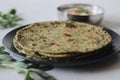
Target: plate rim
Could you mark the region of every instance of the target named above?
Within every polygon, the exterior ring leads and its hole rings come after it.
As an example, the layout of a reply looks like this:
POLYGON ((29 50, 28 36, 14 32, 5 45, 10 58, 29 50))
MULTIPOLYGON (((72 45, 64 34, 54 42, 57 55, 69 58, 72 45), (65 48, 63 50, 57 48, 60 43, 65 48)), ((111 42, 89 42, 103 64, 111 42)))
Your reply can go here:
MULTIPOLYGON (((46 64, 46 65, 52 65, 52 66, 55 66, 58 65, 58 66, 61 66, 62 64, 67 64, 67 65, 71 63, 61 63, 61 62, 41 61, 41 60, 35 60, 35 59, 27 58, 27 57, 20 55, 18 53, 13 52, 12 50, 10 50, 7 46, 5 46, 5 39, 8 35, 12 33, 15 32, 16 34, 17 30, 21 29, 21 28, 26 27, 27 25, 24 25, 14 29, 10 31, 4 36, 2 40, 2 43, 5 48, 9 53, 12 54, 14 57, 18 57, 26 60, 31 61, 35 63, 38 63, 38 64, 46 64)), ((107 56, 104 56, 105 57, 99 58, 99 59, 95 59, 95 61, 94 60, 85 63, 84 62, 78 65, 92 64, 91 63, 95 63, 99 61, 101 61, 104 60, 105 58, 108 58, 114 55, 114 54, 116 54, 120 52, 120 49, 110 55, 107 56)), ((120 35, 114 31, 106 27, 102 26, 105 31, 107 31, 109 33, 108 31, 109 31, 115 34, 115 35, 118 36, 120 40, 120 35)), ((79 62, 74 64, 78 64, 79 62)), ((34 22, 33 24, 35 24, 34 22)), ((15 36, 15 34, 13 36, 15 36)), ((73 63, 72 65, 74 65, 73 63)), ((29 24, 28 25, 29 25, 29 24)), ((13 39, 13 38, 12 38, 13 39)))

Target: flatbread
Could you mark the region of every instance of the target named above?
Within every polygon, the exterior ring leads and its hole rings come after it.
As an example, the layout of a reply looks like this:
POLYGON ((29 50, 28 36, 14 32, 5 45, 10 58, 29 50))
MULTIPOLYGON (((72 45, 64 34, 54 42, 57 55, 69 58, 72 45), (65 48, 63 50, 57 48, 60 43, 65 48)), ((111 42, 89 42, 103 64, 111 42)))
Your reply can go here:
POLYGON ((41 22, 36 24, 32 24, 21 29, 17 31, 17 32, 13 41, 14 43, 15 48, 21 53, 26 55, 30 57, 34 56, 36 53, 42 55, 52 57, 65 57, 73 55, 85 54, 91 52, 101 49, 106 46, 110 44, 112 41, 112 39, 110 35, 101 27, 100 27, 93 25, 85 23, 70 21, 53 21, 49 22, 41 22), (73 53, 75 54, 72 54, 73 53))

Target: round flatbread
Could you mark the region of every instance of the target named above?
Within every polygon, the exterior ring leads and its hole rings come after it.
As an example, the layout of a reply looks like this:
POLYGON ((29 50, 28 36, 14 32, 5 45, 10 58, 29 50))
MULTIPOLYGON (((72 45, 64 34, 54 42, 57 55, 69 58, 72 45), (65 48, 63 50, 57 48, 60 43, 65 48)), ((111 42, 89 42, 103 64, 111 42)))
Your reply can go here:
POLYGON ((105 31, 104 31, 102 27, 100 27, 93 25, 85 23, 70 21, 53 21, 49 22, 41 22, 36 24, 32 24, 28 26, 19 30, 18 30, 16 34, 13 42, 15 47, 19 52, 24 54, 30 57, 34 56, 35 53, 42 55, 52 57, 64 57, 69 56, 74 54, 71 53, 78 54, 83 54, 95 51, 100 49, 108 45, 112 42, 112 39, 110 35, 105 31))

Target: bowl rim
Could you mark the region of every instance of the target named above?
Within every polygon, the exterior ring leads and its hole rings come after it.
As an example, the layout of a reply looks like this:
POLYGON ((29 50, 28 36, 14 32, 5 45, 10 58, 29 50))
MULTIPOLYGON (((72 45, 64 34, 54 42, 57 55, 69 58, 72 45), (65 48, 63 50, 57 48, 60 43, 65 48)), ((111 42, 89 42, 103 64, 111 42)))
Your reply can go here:
MULTIPOLYGON (((101 12, 94 14, 89 14, 90 16, 99 15, 103 14, 103 16, 105 11, 104 8, 98 5, 91 4, 85 3, 72 3, 70 4, 63 4, 57 7, 57 11, 63 13, 64 14, 69 14, 65 12, 63 12, 67 9, 68 9, 72 8, 76 6, 76 7, 79 6, 84 6, 91 7, 91 8, 95 7, 100 10, 101 10, 101 12)), ((85 15, 81 15, 79 16, 83 16, 85 15)))

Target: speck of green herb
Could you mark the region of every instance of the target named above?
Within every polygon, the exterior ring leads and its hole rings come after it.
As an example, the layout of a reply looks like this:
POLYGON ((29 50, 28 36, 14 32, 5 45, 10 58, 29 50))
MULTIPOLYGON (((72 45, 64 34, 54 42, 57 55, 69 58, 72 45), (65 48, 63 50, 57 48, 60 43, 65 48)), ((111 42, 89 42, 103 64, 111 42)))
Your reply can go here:
POLYGON ((78 13, 83 13, 90 14, 90 11, 88 9, 81 7, 80 6, 77 10, 78 13))
POLYGON ((87 48, 84 49, 88 52, 90 50, 87 48))
POLYGON ((21 18, 17 15, 17 10, 15 9, 11 9, 10 11, 6 13, 0 12, 0 28, 2 29, 16 26, 17 25, 19 24, 17 23, 23 19, 21 18))
POLYGON ((101 40, 97 38, 96 40, 96 44, 100 44, 101 40))
POLYGON ((95 27, 92 27, 91 30, 95 30, 95 27))
POLYGON ((83 24, 81 25, 79 26, 81 27, 85 27, 87 26, 83 24))
POLYGON ((30 74, 32 71, 34 73, 44 80, 57 80, 55 78, 44 71, 40 69, 34 67, 34 64, 28 61, 17 61, 10 56, 8 52, 6 52, 4 47, 2 46, 0 46, 0 67, 3 68, 8 68, 16 70, 18 73, 25 73, 26 75, 24 80, 35 80, 37 79, 33 79, 31 75, 30 74))
POLYGON ((75 21, 69 20, 68 19, 68 23, 72 23, 71 24, 75 23, 75 21))

